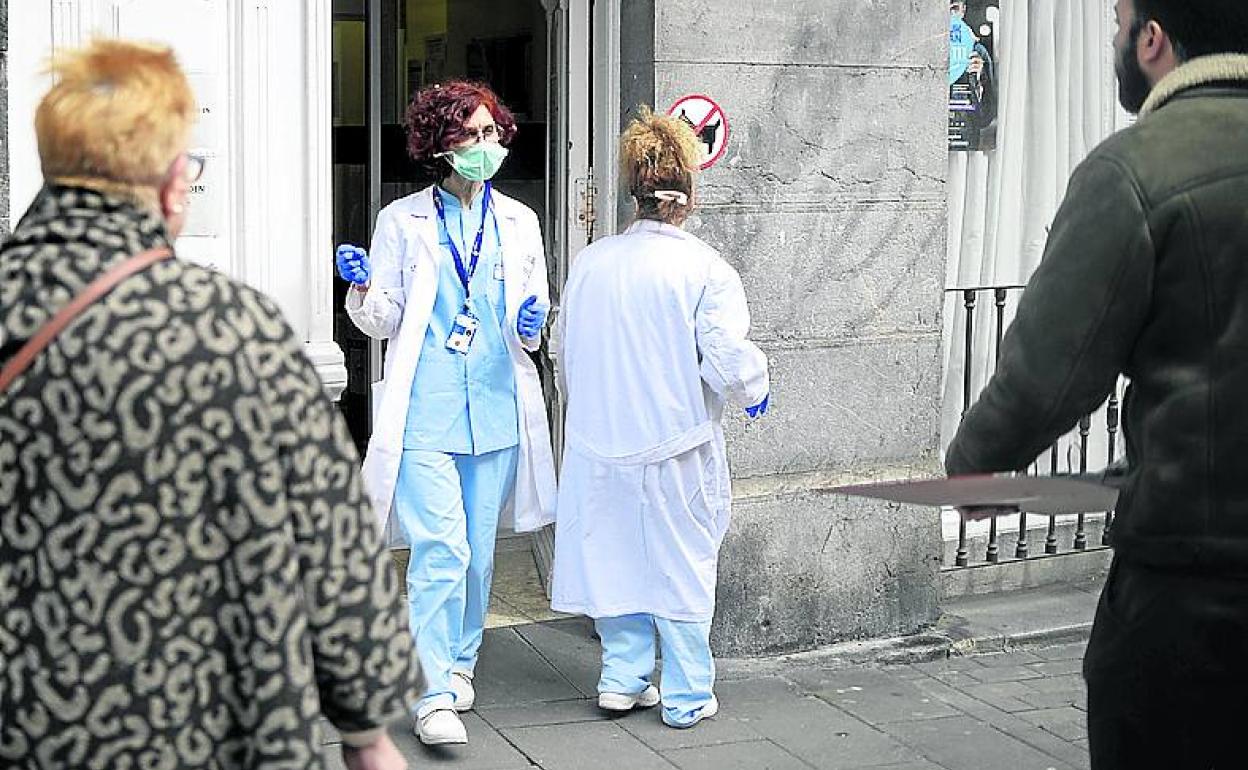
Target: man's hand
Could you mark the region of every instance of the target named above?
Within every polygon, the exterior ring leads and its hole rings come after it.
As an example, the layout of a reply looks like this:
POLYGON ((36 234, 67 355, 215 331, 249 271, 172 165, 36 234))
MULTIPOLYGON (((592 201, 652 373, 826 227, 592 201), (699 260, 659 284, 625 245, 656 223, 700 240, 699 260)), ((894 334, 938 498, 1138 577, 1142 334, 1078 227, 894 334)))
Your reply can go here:
POLYGON ((343 744, 342 749, 344 762, 348 770, 406 770, 407 766, 406 761, 386 732, 382 732, 375 742, 365 747, 353 747, 343 744))

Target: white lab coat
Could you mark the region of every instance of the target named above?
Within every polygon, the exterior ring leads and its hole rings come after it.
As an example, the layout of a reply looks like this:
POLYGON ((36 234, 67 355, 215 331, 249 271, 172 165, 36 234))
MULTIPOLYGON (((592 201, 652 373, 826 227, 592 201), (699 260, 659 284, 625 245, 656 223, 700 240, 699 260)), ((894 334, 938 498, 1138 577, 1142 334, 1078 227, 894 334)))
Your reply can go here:
POLYGON ((729 523, 731 486, 720 420, 725 400, 741 407, 758 404, 770 389, 765 355, 747 339, 749 316, 740 276, 713 248, 677 227, 642 219, 623 234, 598 241, 576 256, 563 297, 555 335, 560 386, 567 400, 566 439, 558 502, 553 595, 553 609, 601 618, 643 612, 678 621, 706 622, 713 614, 718 550, 729 523))
MULTIPOLYGON (((367 294, 349 290, 345 307, 351 319, 367 336, 390 340, 385 357, 383 381, 374 386, 374 427, 362 468, 366 489, 382 526, 388 521, 398 476, 410 391, 437 291, 437 275, 451 255, 440 247, 437 216, 432 197, 432 186, 390 203, 379 214, 370 251, 372 274, 367 294)), ((494 190, 492 198, 499 229, 505 285, 505 333, 514 368, 519 432, 519 453, 517 475, 511 505, 505 506, 503 525, 512 525, 518 531, 532 531, 553 522, 556 497, 555 474, 546 410, 538 373, 526 350, 535 350, 541 341, 522 339, 515 330, 519 308, 526 297, 536 294, 539 302, 549 304, 545 253, 537 217, 527 206, 494 190)))

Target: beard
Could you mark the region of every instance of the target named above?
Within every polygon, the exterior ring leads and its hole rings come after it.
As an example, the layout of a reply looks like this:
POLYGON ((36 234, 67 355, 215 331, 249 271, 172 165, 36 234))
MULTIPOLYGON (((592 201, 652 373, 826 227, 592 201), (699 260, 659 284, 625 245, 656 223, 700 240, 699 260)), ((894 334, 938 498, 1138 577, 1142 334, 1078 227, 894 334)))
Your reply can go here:
POLYGON ((1133 25, 1127 44, 1120 50, 1116 51, 1115 66, 1119 103, 1129 113, 1138 115, 1149 95, 1152 88, 1135 55, 1136 47, 1143 25, 1133 25))

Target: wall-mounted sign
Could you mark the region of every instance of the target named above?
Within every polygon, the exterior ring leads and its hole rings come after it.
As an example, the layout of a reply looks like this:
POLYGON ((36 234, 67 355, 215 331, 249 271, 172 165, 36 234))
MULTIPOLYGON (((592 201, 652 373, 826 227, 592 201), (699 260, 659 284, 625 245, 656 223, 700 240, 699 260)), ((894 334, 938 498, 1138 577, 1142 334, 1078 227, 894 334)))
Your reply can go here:
POLYGON ((995 148, 998 89, 994 59, 994 47, 999 19, 999 9, 995 0, 950 0, 948 96, 948 144, 951 151, 967 151, 990 150, 995 148))
POLYGON ((668 111, 669 115, 683 119, 690 124, 703 146, 704 152, 703 161, 699 167, 703 170, 709 168, 719 161, 725 153, 729 136, 729 124, 725 113, 721 107, 708 97, 701 95, 689 95, 680 98, 668 111))

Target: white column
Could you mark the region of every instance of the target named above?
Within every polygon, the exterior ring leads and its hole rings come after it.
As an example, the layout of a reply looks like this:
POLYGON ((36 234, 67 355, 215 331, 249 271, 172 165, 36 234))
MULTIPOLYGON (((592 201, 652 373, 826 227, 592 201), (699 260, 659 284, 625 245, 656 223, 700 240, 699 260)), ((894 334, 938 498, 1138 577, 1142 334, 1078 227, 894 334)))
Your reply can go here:
POLYGON ((180 256, 226 272, 272 296, 280 306, 334 399, 347 385, 343 353, 333 341, 332 283, 331 48, 332 1, 328 0, 22 0, 9 3, 10 69, 11 212, 15 223, 41 184, 33 131, 34 108, 50 82, 38 74, 54 48, 80 45, 96 34, 162 42, 173 46, 196 91, 202 110, 191 144, 210 158, 205 176, 196 187, 186 231, 176 246, 180 256))
POLYGON ((306 85, 303 117, 308 143, 306 168, 309 176, 306 189, 307 241, 305 268, 309 277, 307 351, 332 397, 336 400, 347 386, 347 375, 343 351, 333 340, 334 324, 331 250, 333 219, 332 174, 332 0, 307 0, 304 23, 305 37, 306 85))

